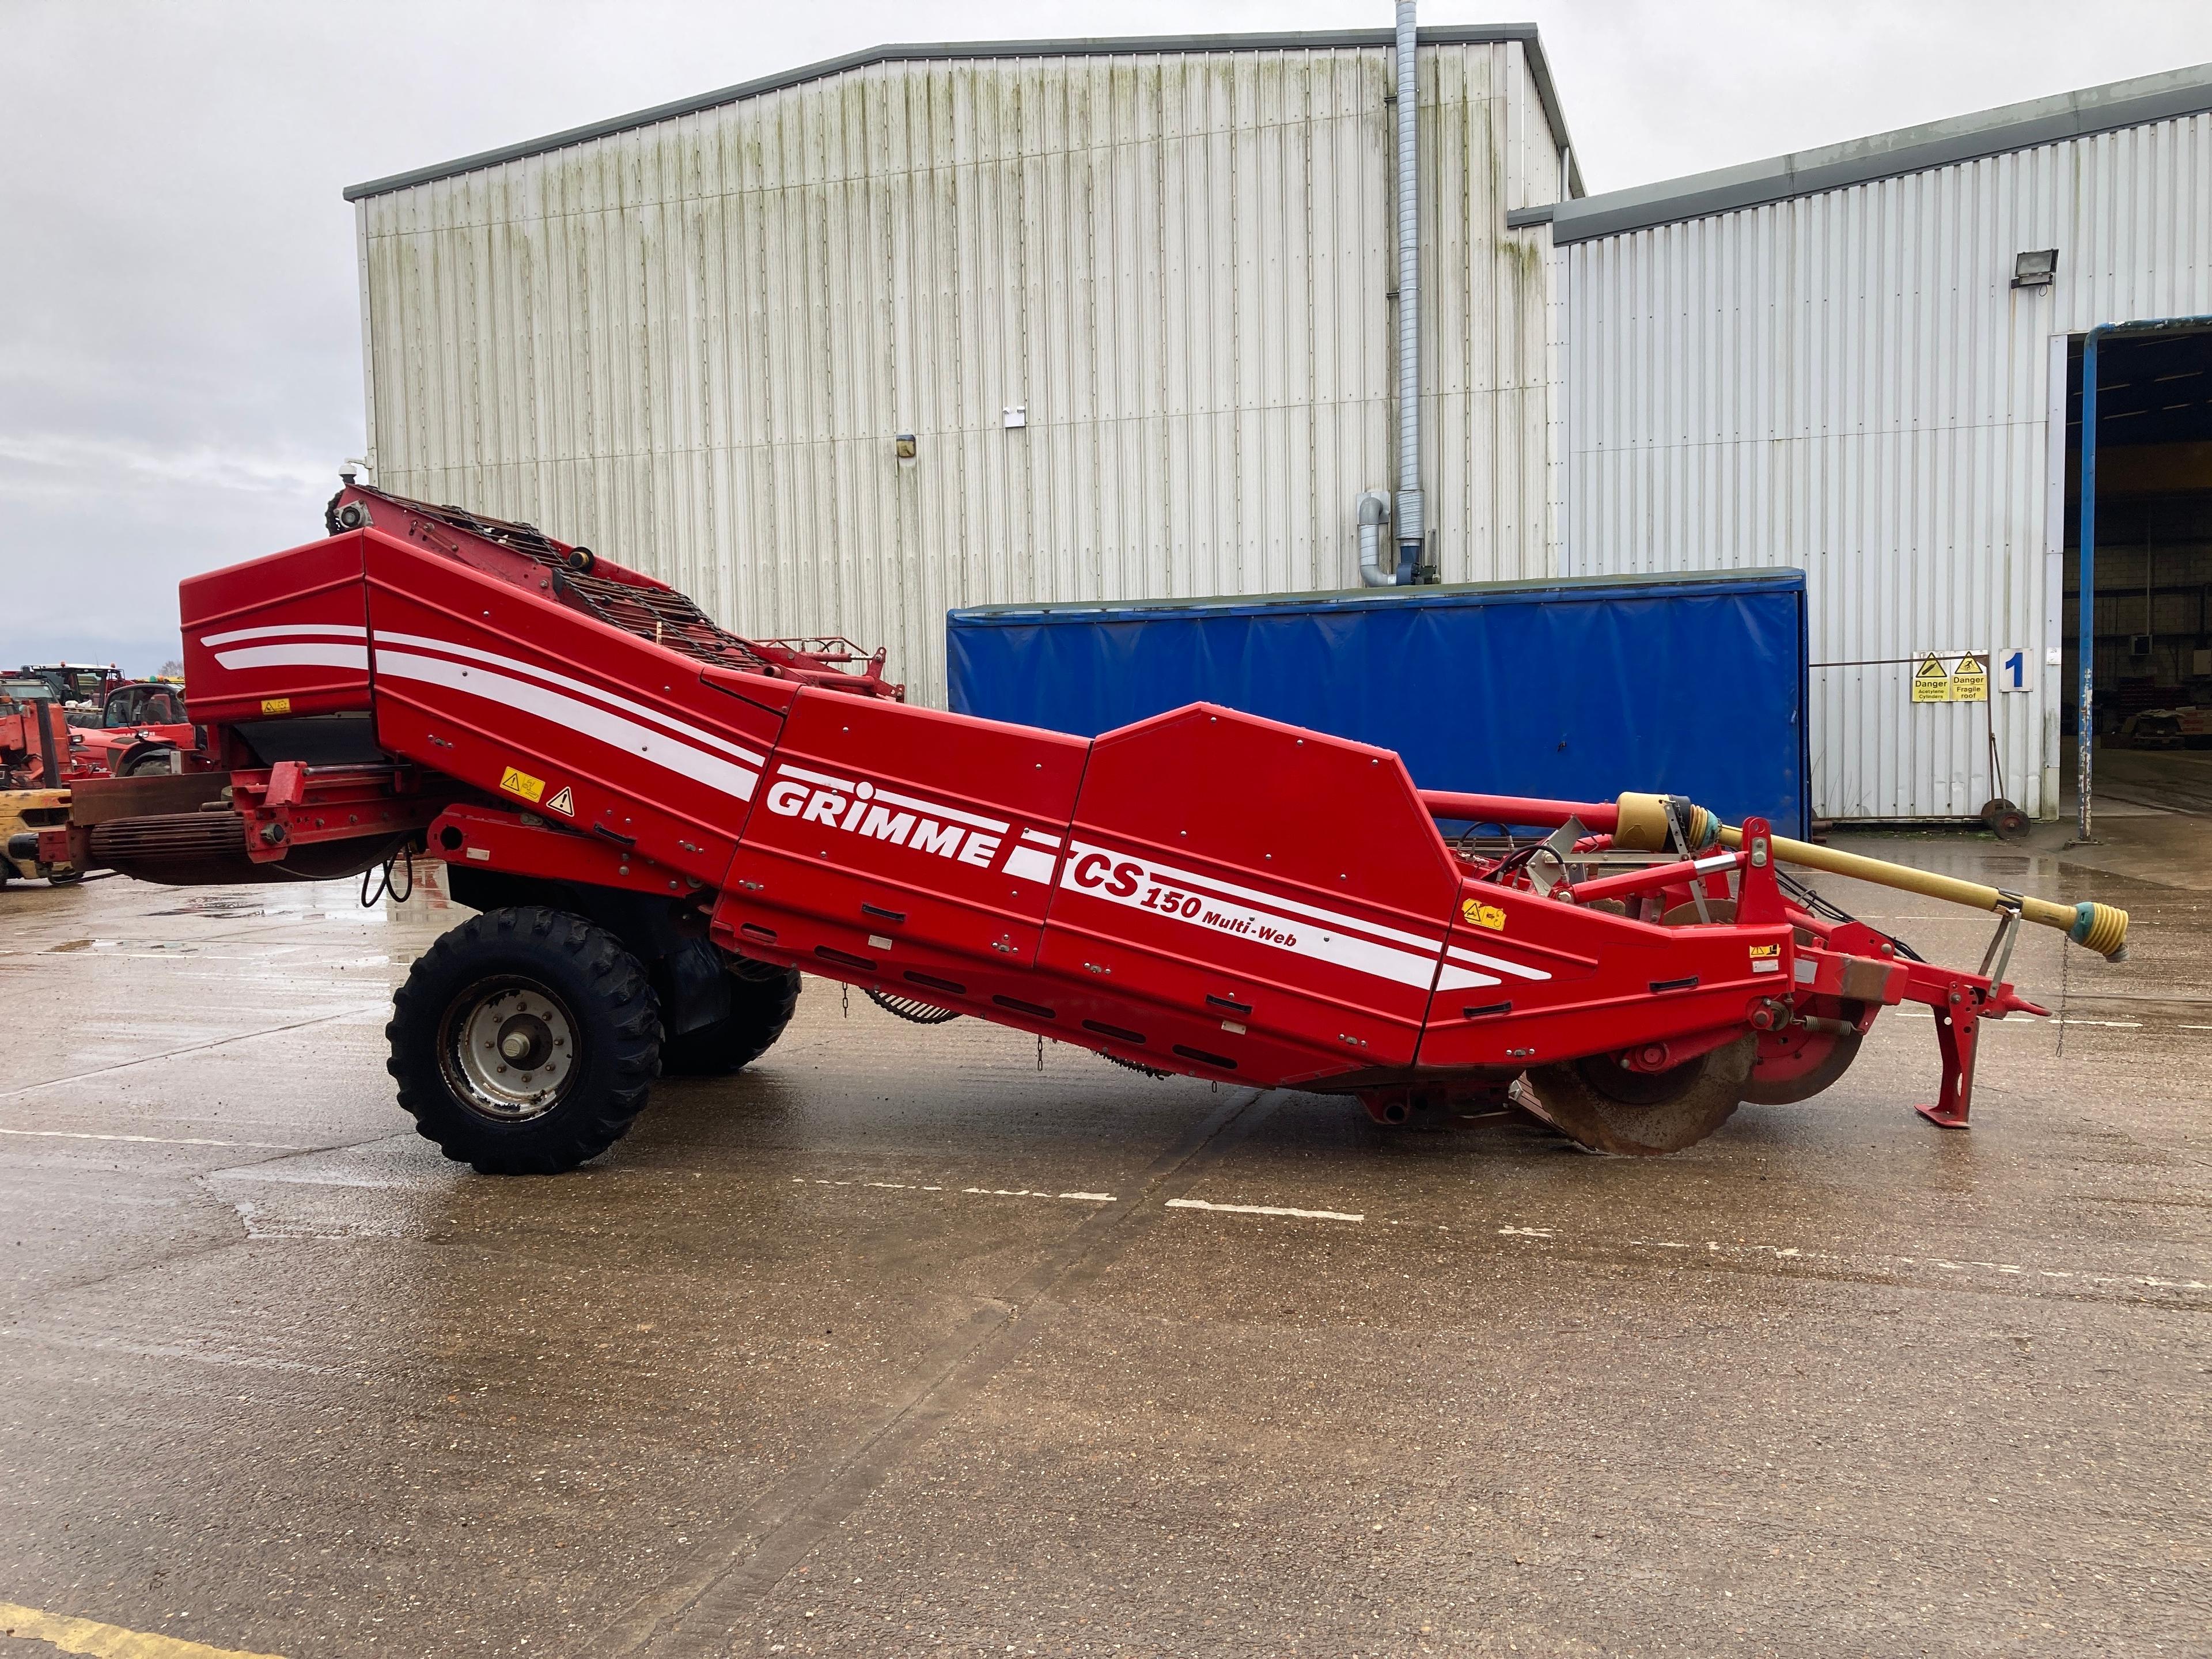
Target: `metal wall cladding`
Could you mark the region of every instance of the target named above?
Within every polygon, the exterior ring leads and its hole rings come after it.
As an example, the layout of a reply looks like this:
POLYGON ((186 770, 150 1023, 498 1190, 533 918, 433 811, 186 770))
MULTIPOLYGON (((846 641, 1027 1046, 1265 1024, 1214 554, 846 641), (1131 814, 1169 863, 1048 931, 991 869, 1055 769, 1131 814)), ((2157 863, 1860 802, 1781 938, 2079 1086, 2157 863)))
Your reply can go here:
POLYGON ((2034 815, 2055 816, 2058 672, 2043 663, 2055 592, 2046 566, 2050 339, 2105 322, 2212 313, 2212 116, 2142 125, 1723 214, 1572 244, 1557 252, 1563 317, 1565 568, 1571 574, 1795 565, 1811 582, 1813 797, 1820 816, 1872 819, 1966 816, 1998 792, 1988 759, 1992 719, 2006 793, 2034 815), (1981 704, 1911 704, 1905 659, 1919 652, 2026 649, 2032 689, 1981 704), (2061 252, 2054 288, 2012 289, 2015 254, 2056 246, 2061 252))
POLYGON ((1735 821, 1757 813, 1791 836, 1807 832, 1804 575, 1794 570, 1724 574, 1417 587, 1281 599, 956 611, 946 622, 955 710, 1090 737, 1194 702, 1213 703, 1398 751, 1419 787, 1576 799, 1611 799, 1626 789, 1682 793, 1735 821))
MULTIPOLYGON (((838 633, 884 646, 918 700, 944 700, 943 615, 973 604, 1337 588, 1356 580, 1354 500, 1392 478, 1390 52, 1380 48, 909 62, 872 66, 360 203, 371 453, 383 488, 528 520, 673 582, 737 631, 764 636, 838 633), (896 434, 915 434, 915 459, 896 459, 896 434)), ((1504 232, 1506 210, 1557 199, 1559 157, 1518 42, 1422 48, 1428 511, 1447 579, 1546 573, 1548 272, 1543 230, 1504 232)))

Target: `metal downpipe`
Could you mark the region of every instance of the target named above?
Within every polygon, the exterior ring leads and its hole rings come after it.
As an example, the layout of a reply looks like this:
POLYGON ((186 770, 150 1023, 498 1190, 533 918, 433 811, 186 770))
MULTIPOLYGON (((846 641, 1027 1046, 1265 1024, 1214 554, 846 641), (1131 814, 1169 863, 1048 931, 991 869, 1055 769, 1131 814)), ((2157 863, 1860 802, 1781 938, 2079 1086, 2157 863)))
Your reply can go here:
POLYGON ((1397 92, 1398 420, 1399 453, 1395 520, 1398 556, 1395 582, 1408 586, 1417 581, 1425 538, 1424 501, 1420 484, 1419 171, 1416 0, 1398 0, 1396 9, 1395 65, 1397 92))
POLYGON ((1382 530, 1389 514, 1389 500, 1382 493, 1371 490, 1364 493, 1358 500, 1356 513, 1360 580, 1364 586, 1372 587, 1393 585, 1395 578, 1381 566, 1381 546, 1382 530))

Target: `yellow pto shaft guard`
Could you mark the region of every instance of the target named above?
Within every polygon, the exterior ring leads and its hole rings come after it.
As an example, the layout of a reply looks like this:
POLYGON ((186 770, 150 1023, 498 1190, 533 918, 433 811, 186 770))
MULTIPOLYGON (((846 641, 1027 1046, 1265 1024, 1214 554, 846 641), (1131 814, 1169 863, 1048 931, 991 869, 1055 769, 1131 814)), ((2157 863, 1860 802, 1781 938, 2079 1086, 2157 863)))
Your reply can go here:
MULTIPOLYGON (((1997 912, 2017 906, 2023 919, 2064 932, 2071 940, 2113 962, 2124 959, 2129 915, 2124 909, 2086 901, 2071 906, 2024 896, 2008 895, 1993 887, 1777 836, 1771 838, 1773 854, 1779 861, 1990 912, 1997 912)), ((1653 794, 1625 793, 1619 797, 1615 845, 1658 852, 1670 845, 1668 816, 1671 805, 1693 852, 1717 840, 1732 848, 1741 846, 1741 830, 1723 825, 1705 809, 1653 794)))

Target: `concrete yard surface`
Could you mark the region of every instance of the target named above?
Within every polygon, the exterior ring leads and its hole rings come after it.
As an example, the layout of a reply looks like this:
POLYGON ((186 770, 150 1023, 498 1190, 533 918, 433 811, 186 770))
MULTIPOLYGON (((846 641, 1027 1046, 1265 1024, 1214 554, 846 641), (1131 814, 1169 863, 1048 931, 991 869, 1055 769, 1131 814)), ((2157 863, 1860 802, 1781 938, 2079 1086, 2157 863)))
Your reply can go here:
MULTIPOLYGON (((1911 1111, 1938 1082, 1935 1032, 1923 1010, 1885 1014, 1849 1075, 1813 1103, 1741 1110, 1712 1139, 1663 1161, 1589 1157, 1517 1118, 1388 1131, 1346 1101, 1157 1080, 969 1019, 924 1030, 811 980, 787 1039, 738 1078, 662 1083, 631 1136, 590 1167, 556 1179, 488 1179, 444 1161, 393 1104, 382 1026, 408 963, 459 917, 431 873, 408 902, 361 909, 350 884, 172 890, 115 879, 0 890, 0 1600, 25 1626, 0 1651, 125 1651, 52 1631, 142 1632, 145 1654, 1969 1655, 2205 1655, 2212 1635, 2212 908, 2202 819, 2114 818, 2098 862, 1956 835, 1845 843, 1997 885, 2133 910, 2131 959, 2114 967, 2028 929, 2013 977, 2064 1018, 1988 1026, 1971 1132, 1942 1133, 1911 1111)), ((1820 890, 1941 961, 1974 967, 1988 918, 1828 880, 1820 890)))

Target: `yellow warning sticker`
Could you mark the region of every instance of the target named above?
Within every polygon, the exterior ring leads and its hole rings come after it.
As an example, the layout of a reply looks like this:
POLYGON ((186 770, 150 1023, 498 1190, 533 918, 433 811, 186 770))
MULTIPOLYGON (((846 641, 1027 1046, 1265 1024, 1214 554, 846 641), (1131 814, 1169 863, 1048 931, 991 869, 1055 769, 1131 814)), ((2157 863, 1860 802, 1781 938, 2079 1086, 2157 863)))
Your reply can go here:
POLYGON ((286 697, 264 698, 260 700, 260 712, 264 716, 284 715, 291 713, 292 706, 291 698, 286 697))
POLYGON ((1933 702, 1949 702, 1952 699, 1952 674, 1942 660, 1932 653, 1924 659, 1916 670, 1911 683, 1911 701, 1915 703, 1933 702))
POLYGON ((1754 959, 1780 957, 1781 947, 1778 944, 1752 945, 1747 947, 1749 957, 1754 959))
POLYGON ((500 782, 501 790, 522 797, 534 805, 542 799, 545 786, 543 780, 509 766, 504 769, 500 782))
POLYGON ((1499 907, 1482 903, 1473 897, 1462 900, 1462 913, 1464 920, 1472 925, 1503 932, 1506 921, 1505 912, 1499 907))
POLYGON ((564 786, 544 803, 547 809, 573 817, 574 814, 574 805, 571 787, 564 786))
POLYGON ((1986 702, 1989 694, 1989 678, 1987 671, 1978 658, 1971 655, 1960 658, 1950 673, 1950 700, 1955 702, 1986 702))

